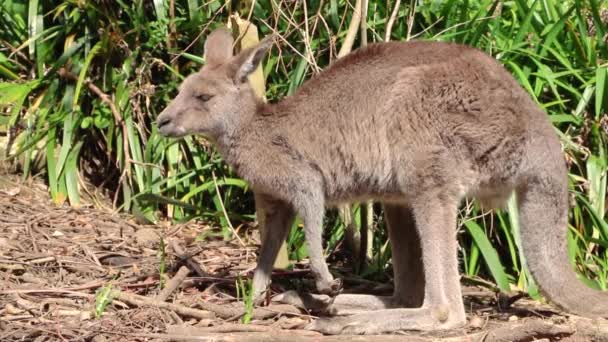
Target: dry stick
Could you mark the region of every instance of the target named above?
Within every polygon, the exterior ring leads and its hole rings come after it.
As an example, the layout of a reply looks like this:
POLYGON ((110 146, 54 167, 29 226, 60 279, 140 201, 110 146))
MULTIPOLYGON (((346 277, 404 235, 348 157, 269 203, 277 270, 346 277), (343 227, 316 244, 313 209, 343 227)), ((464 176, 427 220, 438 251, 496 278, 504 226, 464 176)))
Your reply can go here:
POLYGON ((411 32, 413 27, 415 14, 416 4, 417 0, 410 0, 410 5, 408 17, 407 22, 407 32, 406 41, 409 41, 411 38, 411 32))
MULTIPOLYGON (((178 243, 177 241, 172 239, 170 242, 170 246, 171 246, 174 252, 175 256, 182 260, 186 264, 188 269, 195 273, 198 277, 204 277, 208 275, 202 268, 201 265, 193 260, 192 259, 193 254, 187 255, 183 249, 178 243)), ((205 262, 200 262, 203 263, 205 262)))
POLYGON ((508 325, 472 336, 474 341, 495 342, 522 341, 526 341, 534 339, 548 338, 552 340, 559 336, 563 337, 571 335, 577 330, 568 326, 550 324, 540 320, 536 320, 519 325, 508 325))
POLYGON ((360 22, 360 29, 361 47, 363 47, 367 46, 367 20, 368 4, 368 0, 363 0, 361 1, 360 22))
POLYGON ((97 266, 103 270, 105 270, 97 257, 91 249, 85 244, 80 244, 81 249, 92 259, 97 266))
POLYGON ((306 330, 296 330, 274 329, 268 326, 239 324, 223 324, 216 327, 202 328, 187 326, 183 326, 171 325, 167 326, 167 333, 184 335, 194 337, 207 337, 214 341, 211 337, 220 337, 219 341, 240 341, 243 339, 249 341, 313 341, 323 337, 320 333, 306 330))
POLYGON ((115 290, 111 292, 113 298, 138 307, 147 306, 171 310, 183 316, 191 317, 199 319, 208 319, 214 317, 213 312, 190 308, 185 306, 166 302, 138 295, 115 290))
POLYGON ((306 54, 310 56, 310 60, 314 63, 310 64, 313 68, 314 68, 316 73, 320 72, 320 69, 316 62, 312 48, 310 44, 310 38, 308 20, 309 22, 308 12, 307 8, 306 1, 303 1, 304 21, 304 45, 305 43, 306 54))
MULTIPOLYGON (((102 102, 109 106, 110 109, 116 123, 120 126, 122 134, 124 159, 125 161, 125 169, 120 177, 122 182, 126 182, 124 178, 125 174, 130 176, 130 167, 127 165, 131 162, 128 138, 128 131, 124 121, 121 116, 115 104, 109 95, 105 93, 98 87, 89 80, 85 80, 84 83, 90 91, 99 97, 102 102)), ((78 81, 78 76, 70 72, 66 69, 62 67, 58 71, 59 76, 65 79, 73 81, 78 81)), ((116 202, 117 198, 116 196, 113 202, 116 202)))
POLYGON ((394 6, 393 10, 389 19, 387 23, 386 28, 384 40, 388 42, 390 39, 392 31, 393 26, 398 15, 401 0, 397 0, 394 6))
MULTIPOLYGON (((300 329, 294 330, 278 329, 266 331, 256 331, 220 333, 212 333, 201 331, 194 327, 183 327, 183 330, 176 327, 171 327, 166 336, 171 336, 173 341, 203 341, 226 342, 238 341, 261 342, 281 342, 285 341, 296 342, 368 342, 372 341, 385 342, 429 342, 434 340, 415 336, 391 335, 371 335, 359 336, 347 335, 325 336, 315 332, 300 329)), ((154 338, 162 338, 162 335, 158 335, 154 338)))
MULTIPOLYGON (((225 305, 221 305, 202 301, 197 303, 203 310, 190 308, 182 305, 160 301, 152 298, 147 297, 115 290, 111 295, 116 299, 137 306, 150 306, 174 311, 180 315, 202 319, 212 318, 214 313, 221 318, 225 319, 244 314, 244 308, 238 308, 225 305)), ((253 316, 254 319, 264 319, 275 316, 279 313, 300 314, 298 309, 290 305, 274 305, 263 308, 254 309, 253 316)))
POLYGON ((261 332, 276 331, 277 329, 270 326, 262 325, 230 323, 224 323, 220 325, 208 327, 199 327, 179 325, 168 325, 166 328, 166 332, 170 334, 176 334, 178 333, 183 335, 198 336, 211 333, 220 333, 243 332, 261 332))
POLYGON ((50 257, 45 257, 31 260, 26 263, 26 264, 30 265, 37 264, 45 263, 49 262, 56 261, 56 257, 52 256, 48 256, 50 257))
POLYGON ((44 294, 57 295, 86 298, 89 299, 93 299, 94 297, 93 295, 71 290, 65 289, 9 289, 0 291, 0 295, 13 294, 29 294, 33 295, 38 294, 44 294))
POLYGON ((347 34, 345 38, 342 46, 338 54, 338 59, 348 54, 352 49, 357 32, 360 25, 361 15, 361 0, 357 0, 354 9, 353 16, 348 29, 347 34))
MULTIPOLYGON (((307 342, 326 341, 323 337, 317 336, 300 336, 296 335, 291 331, 280 331, 277 333, 239 333, 225 334, 219 333, 205 334, 201 336, 192 335, 192 336, 181 333, 171 334, 136 333, 126 333, 114 331, 101 331, 105 334, 109 334, 132 337, 149 338, 147 339, 187 342, 203 341, 208 342, 235 342, 240 341, 259 342, 281 342, 285 341, 296 342, 307 342)), ((326 340, 329 341, 353 341, 350 339, 345 338, 340 340, 326 340)))
POLYGON ((179 268, 179 269, 175 276, 167 282, 165 288, 157 295, 155 299, 159 301, 166 301, 171 294, 177 289, 188 275, 190 271, 187 267, 183 266, 179 268))

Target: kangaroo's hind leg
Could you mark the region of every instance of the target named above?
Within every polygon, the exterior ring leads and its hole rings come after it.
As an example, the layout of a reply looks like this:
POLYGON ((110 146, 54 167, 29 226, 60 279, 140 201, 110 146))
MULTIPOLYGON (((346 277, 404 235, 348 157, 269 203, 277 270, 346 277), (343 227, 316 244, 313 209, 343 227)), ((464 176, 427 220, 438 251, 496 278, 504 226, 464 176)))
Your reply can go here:
POLYGON ((392 249, 392 261, 395 287, 393 296, 378 296, 362 294, 340 294, 333 299, 326 295, 299 294, 293 290, 279 295, 274 300, 299 306, 315 312, 323 312, 334 315, 347 315, 398 307, 405 307, 412 308, 422 306, 424 298, 424 279, 420 239, 416 228, 412 210, 404 205, 385 203, 383 208, 392 249))
POLYGON ((425 282, 422 257, 422 248, 419 234, 416 227, 412 209, 404 205, 384 203, 384 211, 391 245, 392 257, 391 255, 394 277, 394 292, 393 299, 397 306, 413 308, 422 306, 424 299, 425 282))
MULTIPOLYGON (((371 334, 399 330, 435 330, 456 328, 464 325, 466 319, 461 294, 457 262, 457 243, 455 231, 457 208, 458 201, 439 194, 432 194, 417 199, 412 203, 411 211, 420 240, 424 280, 424 298, 419 308, 387 309, 348 316, 319 319, 312 323, 308 328, 330 334, 371 334)), ((407 283, 406 267, 402 267, 404 260, 397 258, 397 267, 395 268, 396 296, 405 301, 415 302, 402 293, 407 286, 412 286, 419 291, 418 284, 407 283)), ((401 253, 403 246, 399 244, 400 238, 395 234, 391 240, 393 252, 401 253)))

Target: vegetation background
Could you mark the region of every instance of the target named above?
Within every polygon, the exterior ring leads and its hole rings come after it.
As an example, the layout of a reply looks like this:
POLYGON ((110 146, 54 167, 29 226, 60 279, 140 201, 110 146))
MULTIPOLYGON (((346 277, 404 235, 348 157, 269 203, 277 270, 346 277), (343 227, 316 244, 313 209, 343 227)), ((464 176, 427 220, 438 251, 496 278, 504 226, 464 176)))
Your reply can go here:
MULTIPOLYGON (((385 40, 425 39, 457 42, 477 47, 498 59, 548 114, 560 136, 570 169, 571 216, 568 235, 570 256, 582 277, 591 287, 608 288, 607 148, 608 130, 608 3, 600 0, 412 0, 408 1, 288 0, 230 1, 185 0, 59 0, 47 1, 3 0, 0 4, 0 157, 27 177, 42 175, 48 180, 50 195, 56 204, 78 206, 83 194, 92 194, 101 189, 113 199, 113 209, 131 212, 139 219, 155 222, 166 218, 176 221, 200 219, 216 224, 220 237, 232 238, 233 228, 254 221, 255 207, 246 183, 233 173, 211 146, 199 139, 168 140, 160 137, 152 121, 176 92, 176 87, 185 76, 201 67, 204 39, 211 30, 239 16, 256 26, 261 37, 275 32, 279 38, 263 65, 267 100, 275 101, 294 92, 306 80, 337 58, 346 41, 351 20, 358 26, 359 4, 368 4, 361 33, 355 37, 354 46, 385 40)), ((462 272, 468 277, 490 279, 500 290, 523 289, 536 296, 536 286, 527 280, 524 264, 518 251, 517 214, 512 202, 507 211, 484 212, 473 202, 465 202, 458 221, 462 272)), ((369 278, 386 279, 390 256, 380 207, 374 207, 369 263, 360 273, 369 278)), ((346 228, 339 215, 332 211, 326 218, 327 254, 334 255, 342 249, 346 228)), ((296 221, 288 239, 289 257, 295 261, 307 256, 300 224, 296 221)), ((355 224, 366 221, 363 210, 355 212, 355 224)))

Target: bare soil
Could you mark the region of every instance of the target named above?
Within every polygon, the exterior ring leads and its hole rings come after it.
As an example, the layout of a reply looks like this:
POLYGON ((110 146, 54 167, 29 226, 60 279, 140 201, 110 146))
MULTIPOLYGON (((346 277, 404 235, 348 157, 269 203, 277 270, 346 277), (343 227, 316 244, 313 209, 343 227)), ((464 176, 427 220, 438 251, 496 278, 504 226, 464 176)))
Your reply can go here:
MULTIPOLYGON (((379 336, 326 336, 303 329, 315 317, 304 311, 288 305, 274 304, 253 310, 251 324, 241 324, 245 305, 237 297, 236 285, 240 278, 246 279, 254 269, 258 245, 257 230, 250 227, 236 227, 241 240, 224 241, 216 229, 201 222, 173 225, 140 225, 134 218, 104 209, 104 202, 90 199, 84 201, 96 205, 84 205, 78 209, 53 205, 45 185, 38 181, 21 182, 17 176, 0 175, 0 341, 340 341, 521 341, 546 340, 581 341, 608 341, 608 322, 571 317, 519 294, 499 295, 482 286, 474 286, 470 280, 465 282, 464 292, 469 322, 467 326, 455 331, 435 333, 400 332, 379 336), (114 299, 104 308, 95 305, 105 296, 114 299)), ((273 289, 276 294, 286 290, 312 288, 306 264, 297 264, 292 271, 275 271, 273 289)), ((347 269, 337 269, 345 274, 345 292, 390 293, 390 287, 348 275, 347 269)))

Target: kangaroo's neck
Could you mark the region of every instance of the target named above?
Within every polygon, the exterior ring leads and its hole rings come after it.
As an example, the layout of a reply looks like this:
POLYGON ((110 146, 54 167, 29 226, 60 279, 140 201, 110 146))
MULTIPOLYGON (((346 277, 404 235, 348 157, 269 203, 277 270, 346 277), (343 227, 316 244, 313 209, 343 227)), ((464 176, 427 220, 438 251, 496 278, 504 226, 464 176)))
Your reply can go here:
MULTIPOLYGON (((261 100, 257 99, 241 107, 241 113, 227 117, 224 121, 225 125, 222 129, 222 131, 214 140, 216 146, 224 158, 229 163, 240 155, 240 149, 244 148, 247 149, 247 145, 250 141, 251 135, 263 135, 263 132, 254 132, 253 122, 261 115, 265 115, 273 110, 274 105, 265 103, 261 100)), ((253 145, 248 148, 255 148, 253 145)))
POLYGON ((298 106, 294 107, 292 101, 294 96, 288 96, 275 103, 267 103, 257 99, 255 106, 249 109, 247 113, 232 124, 233 129, 228 129, 215 140, 215 145, 225 161, 239 172, 239 164, 246 163, 245 159, 251 158, 258 153, 262 153, 269 150, 263 145, 269 142, 266 138, 270 133, 280 127, 284 118, 291 115, 298 114, 298 106))

